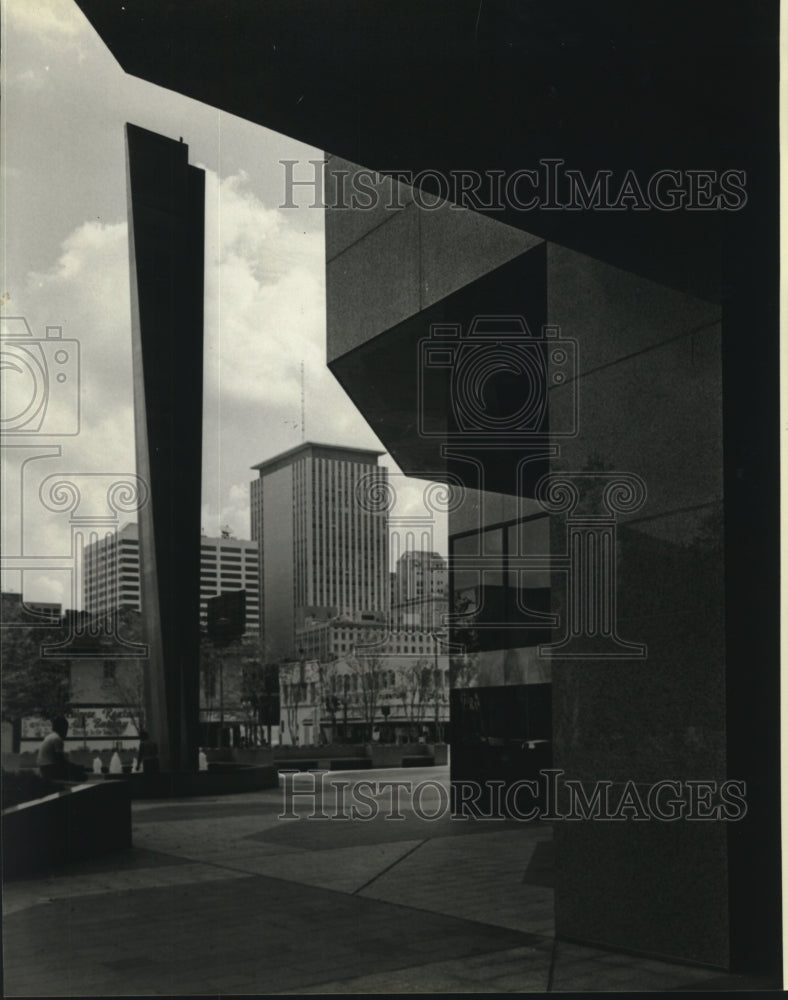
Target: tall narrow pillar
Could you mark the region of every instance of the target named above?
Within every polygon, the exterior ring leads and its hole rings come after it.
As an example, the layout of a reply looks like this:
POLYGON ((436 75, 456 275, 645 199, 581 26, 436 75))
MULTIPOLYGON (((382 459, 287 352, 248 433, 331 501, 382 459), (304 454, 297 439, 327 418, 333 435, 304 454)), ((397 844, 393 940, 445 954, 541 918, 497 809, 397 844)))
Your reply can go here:
POLYGON ((127 123, 126 134, 137 473, 149 487, 150 500, 140 516, 141 595, 144 637, 151 650, 146 679, 146 723, 158 746, 163 770, 196 770, 199 702, 199 561, 201 470, 204 247, 204 172, 188 164, 188 146, 127 123))

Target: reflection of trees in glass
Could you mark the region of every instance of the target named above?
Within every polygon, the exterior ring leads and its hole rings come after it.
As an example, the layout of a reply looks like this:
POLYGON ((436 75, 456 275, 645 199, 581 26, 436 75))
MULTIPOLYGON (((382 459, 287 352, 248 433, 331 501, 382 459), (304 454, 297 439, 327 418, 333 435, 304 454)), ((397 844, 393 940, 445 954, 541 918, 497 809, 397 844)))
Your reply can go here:
POLYGON ((470 687, 475 684, 478 673, 478 656, 480 649, 480 639, 478 630, 475 626, 476 622, 476 608, 472 598, 467 595, 455 594, 453 610, 455 614, 464 616, 461 623, 453 628, 451 636, 453 647, 460 647, 460 651, 452 652, 449 657, 449 689, 470 687))

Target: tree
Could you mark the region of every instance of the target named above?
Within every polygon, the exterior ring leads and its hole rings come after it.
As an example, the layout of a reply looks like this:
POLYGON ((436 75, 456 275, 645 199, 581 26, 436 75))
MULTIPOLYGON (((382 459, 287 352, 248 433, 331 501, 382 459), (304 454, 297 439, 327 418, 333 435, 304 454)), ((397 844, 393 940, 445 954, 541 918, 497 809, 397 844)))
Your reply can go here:
MULTIPOLYGON (((200 670, 201 706, 205 709, 208 716, 211 714, 217 693, 218 679, 221 668, 221 661, 220 652, 208 638, 206 634, 202 634, 200 644, 200 670)), ((211 744, 209 723, 206 719, 204 731, 203 742, 206 747, 211 744)))
POLYGON ((404 713, 409 723, 410 739, 416 739, 420 726, 423 721, 430 698, 433 683, 432 676, 433 671, 427 659, 421 657, 417 662, 401 671, 399 675, 399 683, 396 692, 403 706, 404 713))
POLYGON ((138 659, 116 664, 114 683, 118 698, 123 705, 126 713, 138 735, 145 727, 145 671, 142 663, 138 659))
MULTIPOLYGON (((145 727, 145 701, 146 662, 138 659, 120 659, 115 662, 114 683, 118 699, 123 705, 127 715, 138 735, 145 727)), ((136 610, 124 607, 119 610, 117 625, 126 642, 140 643, 142 639, 142 625, 141 614, 136 610)))
POLYGON ((382 656, 373 654, 362 654, 348 658, 347 662, 353 672, 358 679, 357 686, 361 713, 368 730, 368 739, 372 741, 372 732, 377 711, 380 694, 384 686, 384 680, 382 670, 384 661, 382 656))
POLYGON ((321 700, 321 712, 324 705, 332 720, 332 741, 336 741, 339 737, 338 732, 337 715, 341 710, 342 716, 342 742, 348 742, 348 709, 353 700, 350 683, 351 675, 342 665, 348 668, 348 660, 334 660, 318 666, 318 671, 320 678, 321 700))
POLYGON ((244 658, 241 682, 241 702, 255 732, 261 724, 267 726, 267 742, 271 744, 271 735, 272 719, 276 719, 275 725, 279 725, 279 668, 277 663, 262 663, 256 656, 248 656, 244 658))
POLYGON ((290 734, 291 743, 297 746, 299 742, 299 707, 306 698, 307 685, 305 679, 305 662, 301 660, 281 665, 279 669, 280 677, 284 678, 281 687, 285 703, 282 707, 286 713, 287 719, 287 728, 290 734))
POLYGON ((2 719, 13 724, 13 749, 18 752, 22 719, 31 716, 50 718, 67 712, 70 706, 68 660, 43 658, 42 647, 55 643, 61 638, 59 625, 37 625, 25 611, 21 604, 4 601, 2 640, 0 651, 0 667, 2 671, 2 719))
MULTIPOLYGON (((202 633, 200 645, 200 677, 201 685, 200 700, 201 710, 210 716, 218 705, 220 716, 220 729, 223 725, 226 710, 236 722, 238 713, 248 714, 249 708, 244 705, 244 675, 247 665, 255 660, 257 651, 256 641, 243 639, 218 640, 202 633)), ((205 721, 204 744, 209 745, 210 722, 205 721)))
POLYGON ((331 737, 330 742, 336 742, 338 736, 336 715, 340 707, 340 701, 336 693, 338 672, 337 665, 337 659, 318 664, 318 702, 321 716, 324 708, 331 720, 331 737))

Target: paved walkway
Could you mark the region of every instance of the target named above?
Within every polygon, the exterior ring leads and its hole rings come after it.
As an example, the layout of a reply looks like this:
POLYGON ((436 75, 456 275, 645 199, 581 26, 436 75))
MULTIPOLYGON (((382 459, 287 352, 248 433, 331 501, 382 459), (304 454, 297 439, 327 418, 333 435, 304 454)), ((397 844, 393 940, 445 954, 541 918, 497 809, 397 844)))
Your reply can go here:
MULTIPOLYGON (((295 818, 283 819, 282 789, 225 797, 133 803, 134 848, 39 878, 4 885, 4 996, 214 995, 336 993, 473 993, 611 990, 730 989, 750 985, 700 969, 553 942, 552 831, 548 825, 421 818, 402 796, 401 819, 390 819, 391 792, 366 801, 365 816, 377 805, 382 812, 373 820, 336 817, 351 805, 344 783, 371 779, 433 779, 420 803, 424 815, 440 814, 448 779, 446 767, 415 771, 348 772, 326 776, 323 796, 296 799, 295 818)), ((296 788, 312 788, 312 776, 301 776, 296 788)))

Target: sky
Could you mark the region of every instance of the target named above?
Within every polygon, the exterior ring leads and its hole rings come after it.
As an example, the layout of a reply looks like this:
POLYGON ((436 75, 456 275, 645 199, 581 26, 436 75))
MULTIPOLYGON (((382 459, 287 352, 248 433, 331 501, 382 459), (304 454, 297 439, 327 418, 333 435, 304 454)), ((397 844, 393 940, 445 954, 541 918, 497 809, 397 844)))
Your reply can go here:
MULTIPOLYGON (((125 74, 72 0, 4 0, 2 7, 2 241, 0 316, 6 347, 25 319, 34 342, 45 341, 47 327, 60 326, 71 366, 79 349, 78 380, 72 371, 61 392, 53 382, 47 411, 35 434, 5 433, 2 438, 2 551, 6 567, 2 585, 31 599, 82 605, 71 534, 81 519, 102 516, 108 482, 135 474, 124 125, 127 121, 188 143, 190 162, 206 171, 205 325, 202 526, 210 536, 227 524, 237 537, 249 537, 249 467, 305 440, 384 449, 325 365, 324 210, 310 207, 309 191, 296 191, 297 209, 284 209, 284 159, 321 159, 321 151, 125 74), (65 477, 79 490, 79 503, 57 491, 55 483, 65 477), (301 402, 302 365, 305 403, 302 427, 301 402)), ((15 417, 30 389, 6 348, 3 365, 3 429, 21 427, 15 417)), ((393 515, 421 513, 425 483, 404 478, 390 456, 383 456, 398 496, 393 515)), ((434 548, 445 553, 446 519, 439 515, 434 525, 434 548)), ((35 348, 51 369, 55 346, 35 348)), ((134 517, 133 512, 118 517, 119 526, 134 517)))

